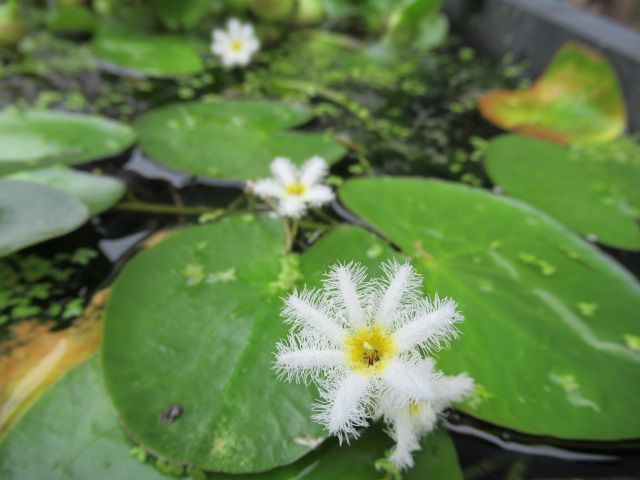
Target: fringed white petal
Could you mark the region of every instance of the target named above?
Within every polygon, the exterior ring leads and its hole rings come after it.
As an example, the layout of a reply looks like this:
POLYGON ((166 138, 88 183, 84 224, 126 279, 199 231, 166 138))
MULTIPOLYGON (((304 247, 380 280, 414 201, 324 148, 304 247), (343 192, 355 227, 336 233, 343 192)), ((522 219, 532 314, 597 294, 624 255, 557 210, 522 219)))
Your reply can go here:
POLYGON ((296 381, 305 380, 310 377, 314 377, 330 368, 342 366, 345 364, 345 357, 343 352, 338 350, 324 349, 302 349, 298 350, 292 349, 283 343, 278 346, 278 352, 275 366, 278 375, 285 378, 289 381, 296 381))
POLYGON ((313 334, 319 334, 324 336, 336 345, 342 343, 346 333, 342 327, 329 317, 326 311, 321 305, 322 299, 315 291, 306 291, 300 292, 296 291, 286 299, 282 314, 295 328, 311 329, 313 334))
POLYGON ((436 393, 436 399, 434 402, 434 408, 439 411, 449 407, 452 402, 458 402, 469 396, 474 391, 474 381, 468 374, 464 373, 456 376, 442 376, 434 380, 434 389, 436 393))
POLYGON ((276 343, 277 348, 275 368, 279 376, 291 381, 307 383, 311 380, 317 383, 325 381, 332 376, 346 364, 346 358, 344 352, 336 348, 325 339, 318 336, 312 336, 299 332, 292 332, 285 341, 276 343))
POLYGON ((359 327, 367 325, 364 312, 361 302, 363 283, 366 277, 366 271, 362 265, 353 263, 345 264, 338 264, 333 266, 327 276, 325 283, 325 288, 329 294, 336 298, 338 304, 343 307, 345 316, 345 322, 353 327, 359 327))
POLYGON ((394 335, 397 344, 401 351, 407 351, 417 347, 434 348, 439 348, 442 343, 447 343, 450 337, 456 338, 458 333, 455 324, 463 320, 462 315, 457 311, 455 302, 449 298, 440 301, 437 297, 433 304, 428 301, 421 302, 421 306, 416 309, 414 318, 396 331, 394 335))
POLYGON ((272 162, 270 168, 272 173, 276 180, 286 187, 286 186, 296 182, 297 173, 295 167, 292 162, 288 159, 284 157, 276 157, 272 162))
POLYGON ((380 375, 390 390, 394 391, 400 397, 404 396, 407 402, 412 399, 417 400, 430 400, 435 398, 435 392, 431 383, 431 377, 424 375, 423 366, 416 360, 393 358, 380 375))
POLYGON ((287 196, 280 200, 278 204, 278 214, 284 217, 295 218, 299 218, 306 213, 306 206, 304 202, 298 197, 294 196, 287 196))
POLYGON ((285 191, 284 187, 277 182, 272 179, 271 178, 257 180, 252 186, 252 192, 259 197, 264 198, 272 198, 281 199, 285 197, 285 191))
POLYGON ((344 441, 348 442, 350 437, 358 437, 357 428, 367 426, 367 421, 370 398, 371 379, 367 376, 355 373, 350 373, 330 389, 321 392, 323 403, 316 405, 317 412, 314 416, 315 420, 323 424, 329 430, 330 434, 338 436, 340 442, 344 441))
POLYGON ((395 412, 387 417, 387 422, 389 426, 389 433, 396 443, 391 452, 389 459, 400 470, 411 468, 414 464, 412 452, 420 449, 419 436, 416 426, 408 407, 405 407, 395 412))
POLYGON ((330 202, 334 199, 334 194, 331 188, 325 185, 315 185, 308 188, 302 197, 304 201, 315 207, 319 207, 330 202))
POLYGON ((305 162, 300 171, 300 182, 308 186, 312 186, 322 181, 327 174, 328 170, 327 164, 324 159, 318 156, 314 156, 305 162))
POLYGON ((376 294, 380 299, 376 314, 376 321, 381 324, 387 326, 391 326, 396 321, 398 308, 404 304, 409 304, 416 301, 418 297, 422 283, 422 278, 409 263, 400 264, 394 260, 384 264, 383 263, 382 268, 385 273, 386 281, 381 282, 380 289, 376 294))

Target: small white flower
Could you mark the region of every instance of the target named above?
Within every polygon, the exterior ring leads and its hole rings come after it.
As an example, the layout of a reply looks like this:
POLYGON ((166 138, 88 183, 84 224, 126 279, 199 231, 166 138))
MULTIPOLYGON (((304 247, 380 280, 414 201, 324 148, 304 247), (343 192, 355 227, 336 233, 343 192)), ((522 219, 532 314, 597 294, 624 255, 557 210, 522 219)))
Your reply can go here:
MULTIPOLYGON (((393 261, 381 265, 385 277, 366 281, 366 270, 358 264, 334 265, 326 276, 323 289, 296 291, 287 298, 282 314, 291 326, 291 332, 287 340, 278 344, 276 366, 279 373, 290 381, 312 381, 319 386, 321 400, 315 407, 314 419, 326 426, 330 433, 338 436, 341 441, 358 434, 357 428, 369 425, 367 420, 379 410, 378 402, 382 399, 396 407, 407 407, 413 401, 438 402, 438 374, 424 375, 425 365, 422 354, 439 347, 457 333, 454 324, 462 319, 453 300, 435 298, 432 302, 421 293, 422 279, 410 264, 400 264, 393 261)), ((394 414, 391 409, 384 409, 390 415, 394 414)))
POLYGON ((473 391, 474 381, 466 374, 455 376, 446 376, 435 370, 435 365, 432 359, 426 358, 421 361, 418 367, 423 377, 430 379, 434 394, 433 398, 429 400, 418 400, 412 399, 407 405, 404 398, 400 398, 393 392, 388 391, 383 394, 377 406, 377 416, 382 416, 388 426, 390 435, 396 443, 389 458, 396 467, 403 469, 413 466, 412 452, 420 450, 420 441, 423 436, 431 432, 435 427, 439 414, 454 402, 461 401, 473 391))
POLYGON ((321 183, 327 175, 328 167, 325 161, 321 157, 315 156, 308 160, 301 168, 296 168, 289 159, 278 157, 272 161, 270 168, 274 178, 262 179, 249 184, 249 188, 255 195, 267 200, 275 200, 277 204, 277 212, 280 216, 298 218, 304 214, 309 206, 318 207, 330 202, 335 198, 331 188, 321 183))
POLYGON ((238 20, 233 18, 228 21, 226 30, 220 29, 215 29, 212 33, 213 42, 211 48, 212 52, 221 58, 222 63, 225 67, 242 66, 248 65, 252 57, 260 49, 260 43, 255 34, 253 26, 249 23, 242 23, 238 20))

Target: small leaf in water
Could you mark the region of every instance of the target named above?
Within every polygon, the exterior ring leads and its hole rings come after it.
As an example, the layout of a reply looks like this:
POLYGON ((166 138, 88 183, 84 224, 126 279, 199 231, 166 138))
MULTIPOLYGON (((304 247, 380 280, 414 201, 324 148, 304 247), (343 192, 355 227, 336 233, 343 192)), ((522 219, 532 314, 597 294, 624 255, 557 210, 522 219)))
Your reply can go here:
POLYGON ((214 272, 207 275, 206 282, 207 284, 222 283, 226 283, 233 282, 237 281, 235 268, 231 268, 223 271, 214 272))
POLYGON ((631 334, 624 334, 623 338, 627 346, 632 350, 636 351, 640 351, 640 336, 631 334))
POLYGON ((303 276, 300 269, 300 257, 296 254, 288 254, 280 257, 280 270, 276 281, 270 283, 269 287, 272 292, 285 291, 291 290, 297 283, 303 279, 303 276))
POLYGON ((584 316, 590 317, 595 315, 598 309, 598 305, 594 303, 584 302, 580 302, 576 305, 581 314, 584 316))
POLYGON ((535 254, 527 253, 519 253, 518 256, 519 260, 527 264, 537 267, 541 273, 545 276, 549 276, 553 275, 556 271, 556 267, 544 260, 538 258, 535 254))
POLYGON ((192 286, 198 285, 205 279, 205 275, 204 266, 200 264, 188 264, 184 269, 182 273, 187 280, 187 285, 192 286))

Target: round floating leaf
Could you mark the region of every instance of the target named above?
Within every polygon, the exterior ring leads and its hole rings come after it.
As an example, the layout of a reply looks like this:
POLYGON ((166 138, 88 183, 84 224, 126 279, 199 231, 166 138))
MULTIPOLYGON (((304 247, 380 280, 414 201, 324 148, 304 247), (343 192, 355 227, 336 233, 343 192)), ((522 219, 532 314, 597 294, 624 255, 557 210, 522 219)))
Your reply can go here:
POLYGON ((121 71, 161 78, 196 74, 202 71, 204 67, 202 60, 193 42, 181 37, 165 35, 149 35, 113 30, 101 30, 93 40, 92 49, 95 55, 107 65, 121 71))
POLYGON ((292 462, 310 450, 310 444, 323 438, 322 428, 310 419, 313 391, 303 385, 292 385, 278 380, 272 368, 276 341, 285 336, 288 329, 280 319, 281 296, 297 277, 295 257, 283 257, 284 229, 282 222, 260 218, 247 222, 240 218, 230 218, 218 224, 184 229, 136 256, 124 269, 115 282, 105 315, 103 353, 106 381, 116 407, 128 428, 141 443, 171 461, 193 464, 200 468, 233 473, 263 471, 292 462))
MULTIPOLYGON (((469 372, 478 383, 474 396, 459 407, 465 411, 486 421, 528 433, 575 439, 611 440, 640 437, 640 419, 628 414, 636 407, 640 385, 640 325, 636 314, 640 309, 640 286, 630 274, 546 215, 526 205, 479 190, 442 181, 382 178, 349 181, 340 189, 341 198, 349 207, 399 246, 425 278, 427 291, 456 299, 466 318, 461 325, 462 336, 439 354, 438 363, 447 373, 469 372)), ((365 242, 359 251, 365 252, 368 247, 365 242)))
POLYGON ((511 135, 505 135, 492 140, 486 153, 486 169, 493 182, 500 186, 510 195, 522 199, 547 212, 566 225, 584 235, 595 235, 599 243, 625 249, 640 250, 640 148, 629 141, 630 151, 615 149, 620 142, 607 143, 594 149, 567 147, 536 139, 511 135))
POLYGON ((96 27, 97 23, 97 18, 91 9, 85 6, 79 5, 72 5, 66 6, 57 4, 50 8, 47 19, 47 25, 50 31, 58 33, 92 33, 96 27))
POLYGON ((42 185, 20 181, 0 180, 0 256, 4 256, 31 245, 68 233, 83 224, 89 217, 88 209, 80 200, 59 190, 42 185))
POLYGON ((70 164, 105 158, 118 154, 133 144, 136 136, 130 127, 103 117, 50 111, 20 111, 11 109, 0 112, 0 175, 20 170, 59 163, 70 164))
POLYGON ((167 478, 149 465, 142 464, 129 453, 132 445, 121 430, 115 413, 103 386, 97 359, 92 359, 72 371, 41 396, 31 409, 9 430, 0 443, 0 478, 23 480, 60 478, 71 480, 94 479, 111 479, 162 480, 167 478))
MULTIPOLYGON (((3 454, 0 458, 0 476, 14 480, 64 478, 68 480, 101 480, 126 479, 159 480, 168 478, 149 465, 141 463, 130 454, 132 445, 120 429, 116 414, 103 387, 98 361, 90 360, 69 373, 41 398, 9 432, 0 444, 3 454)), ((212 480, 289 480, 294 479, 333 480, 337 479, 368 480, 380 476, 373 464, 392 445, 390 440, 379 428, 373 427, 348 447, 339 445, 333 439, 294 464, 262 474, 238 475, 211 474, 206 477, 212 480)), ((462 480, 454 447, 445 431, 437 431, 422 442, 423 450, 415 455, 416 466, 402 477, 408 480, 427 478, 454 480, 462 480)))
POLYGON ((19 172, 6 177, 8 179, 32 182, 49 186, 63 191, 78 198, 87 206, 91 215, 96 215, 110 208, 119 201, 125 191, 125 187, 122 182, 114 178, 86 173, 62 167, 52 167, 41 169, 19 172))
POLYGON ((135 128, 140 136, 142 150, 153 159, 177 170, 203 176, 246 180, 269 175, 269 164, 277 156, 284 156, 299 164, 316 154, 331 164, 344 156, 345 150, 326 134, 291 131, 286 130, 308 121, 312 116, 309 111, 299 106, 267 101, 222 101, 210 103, 192 103, 176 104, 153 110, 143 115, 136 121, 135 128))
POLYGON ((480 98, 479 107, 482 114, 489 121, 502 128, 563 143, 578 142, 605 142, 618 136, 624 131, 626 120, 624 101, 615 71, 607 59, 597 52, 577 43, 569 42, 557 52, 541 78, 530 89, 519 91, 499 91, 490 93, 480 98))
POLYGON ((172 29, 187 28, 191 28, 197 25, 204 15, 212 8, 212 4, 210 0, 182 0, 179 2, 172 0, 151 0, 155 10, 165 25, 172 29))

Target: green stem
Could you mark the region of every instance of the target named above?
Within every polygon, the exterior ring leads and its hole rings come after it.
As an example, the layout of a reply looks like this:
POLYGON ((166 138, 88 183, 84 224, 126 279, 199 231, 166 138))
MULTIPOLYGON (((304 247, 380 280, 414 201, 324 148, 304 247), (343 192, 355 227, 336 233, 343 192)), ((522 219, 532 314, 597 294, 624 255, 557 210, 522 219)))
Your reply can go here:
POLYGON ((199 215, 209 213, 219 210, 220 209, 208 207, 186 206, 181 207, 173 205, 148 203, 136 201, 131 201, 118 204, 115 208, 120 210, 144 212, 164 214, 170 214, 199 215))
POLYGON ((297 235, 299 223, 297 219, 287 219, 285 223, 286 232, 285 245, 285 253, 289 253, 292 251, 295 240, 297 235))

